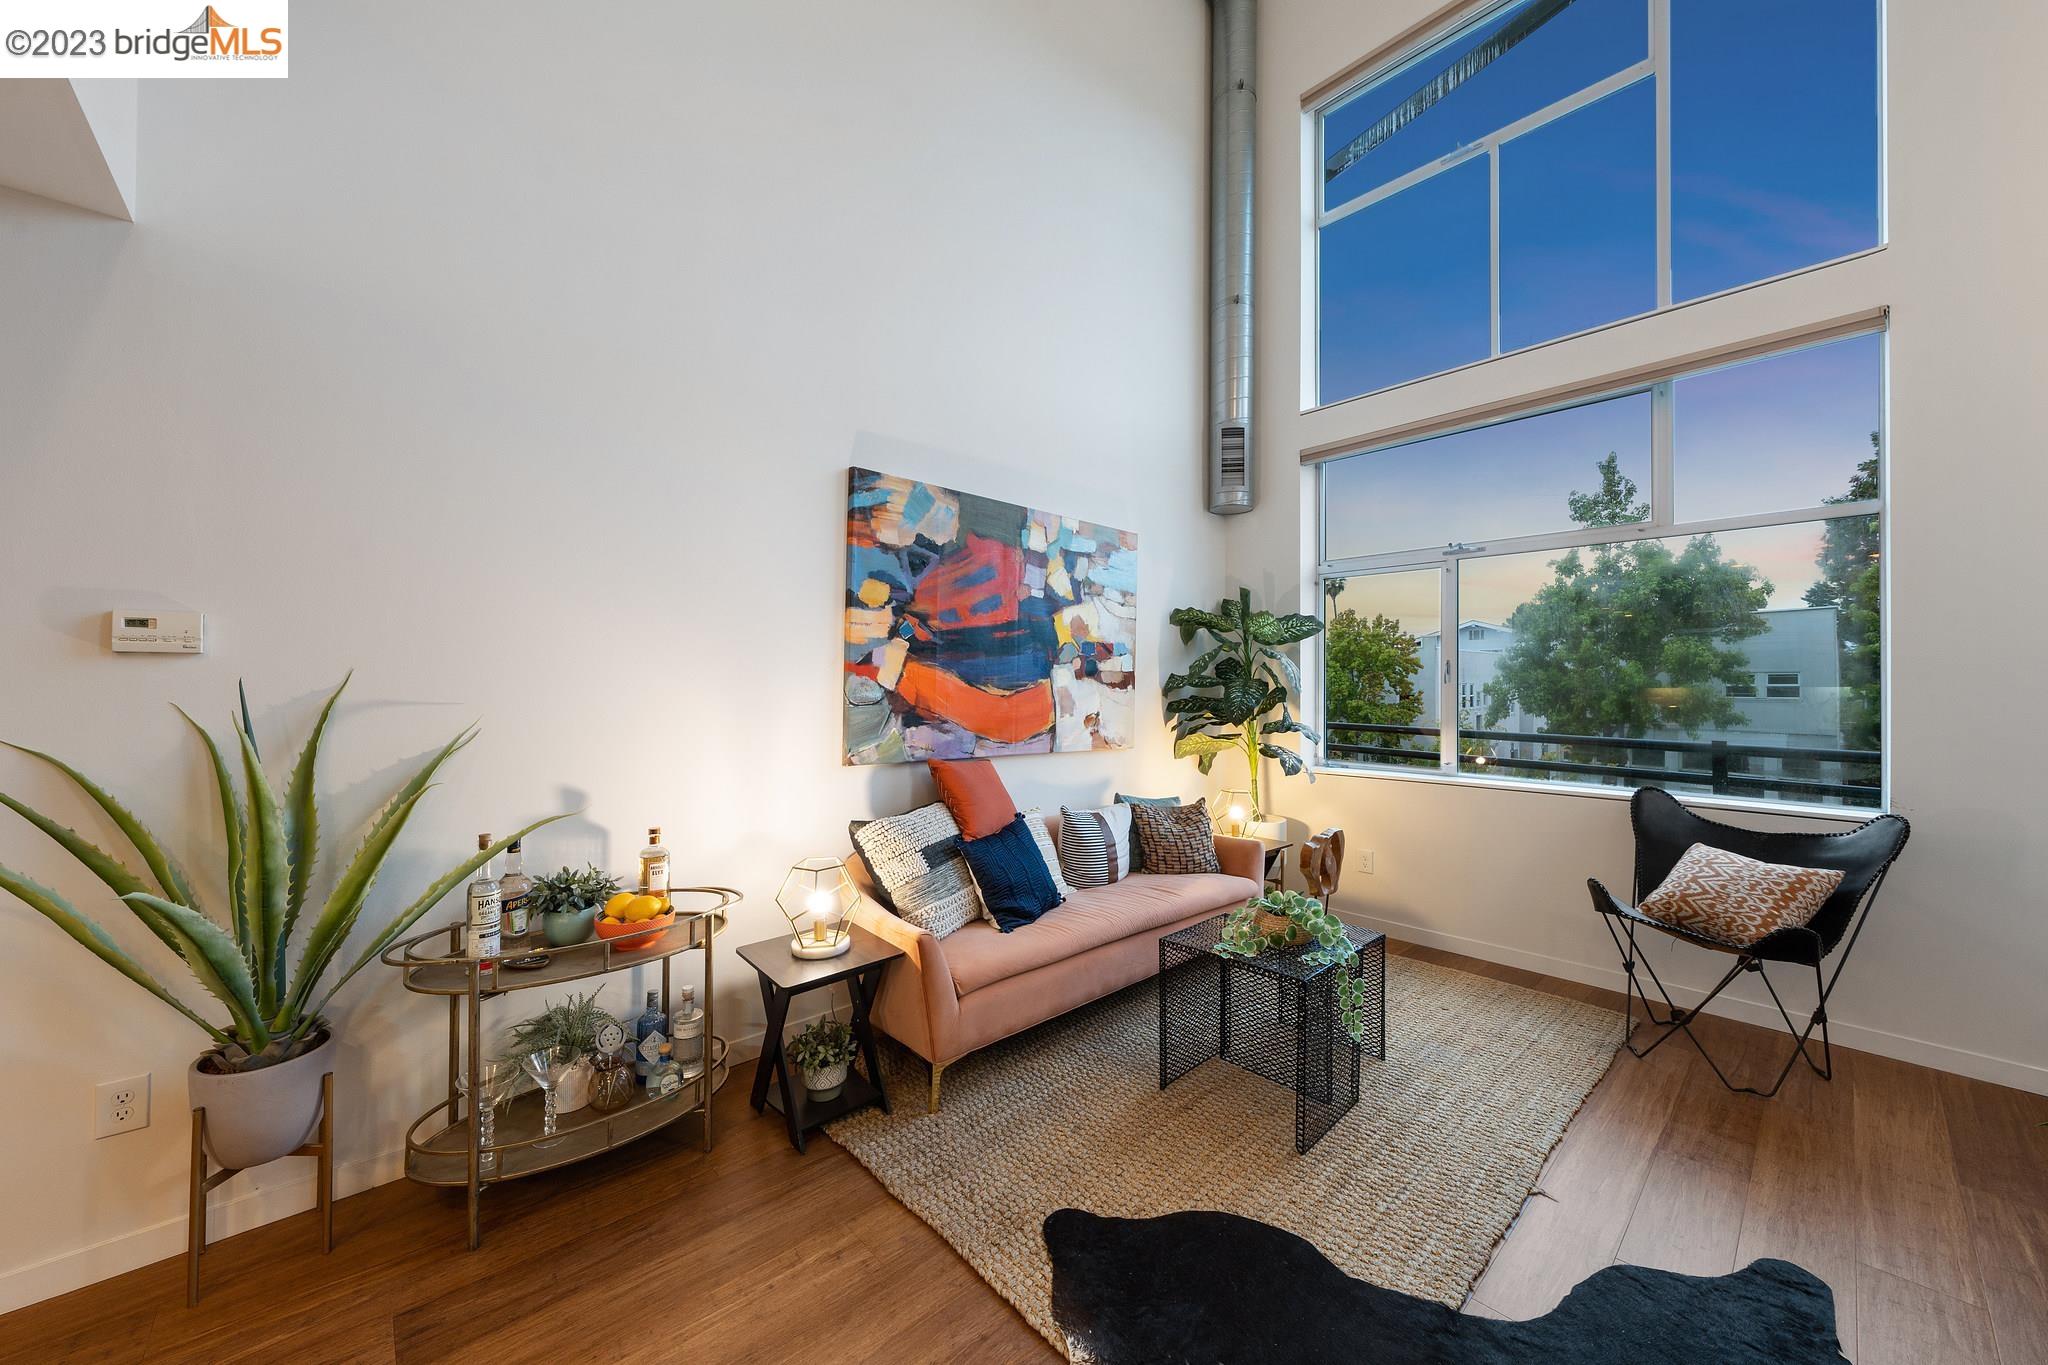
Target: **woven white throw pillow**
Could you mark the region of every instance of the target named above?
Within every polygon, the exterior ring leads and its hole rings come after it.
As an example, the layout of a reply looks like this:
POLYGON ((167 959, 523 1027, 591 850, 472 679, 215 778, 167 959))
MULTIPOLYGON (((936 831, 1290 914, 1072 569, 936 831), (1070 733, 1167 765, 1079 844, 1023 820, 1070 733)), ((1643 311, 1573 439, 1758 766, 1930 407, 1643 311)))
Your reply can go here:
POLYGON ((869 821, 854 833, 854 841, 877 884, 888 897, 899 917, 941 939, 985 913, 965 860, 959 851, 960 830, 943 803, 935 803, 906 813, 869 821))

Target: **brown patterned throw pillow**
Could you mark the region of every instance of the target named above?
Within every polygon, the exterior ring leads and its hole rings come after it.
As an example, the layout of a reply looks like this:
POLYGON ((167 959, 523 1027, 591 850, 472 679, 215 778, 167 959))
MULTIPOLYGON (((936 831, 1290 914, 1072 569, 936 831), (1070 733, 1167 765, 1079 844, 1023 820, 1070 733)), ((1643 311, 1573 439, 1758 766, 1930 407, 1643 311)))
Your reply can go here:
POLYGON ((1842 871, 1772 864, 1696 843, 1685 851, 1666 878, 1638 907, 1642 914, 1662 922, 1738 946, 1750 946, 1777 929, 1806 925, 1835 891, 1845 875, 1842 871))
POLYGON ((1205 799, 1179 806, 1130 805, 1135 834, 1145 872, 1163 875, 1184 875, 1221 872, 1205 799))

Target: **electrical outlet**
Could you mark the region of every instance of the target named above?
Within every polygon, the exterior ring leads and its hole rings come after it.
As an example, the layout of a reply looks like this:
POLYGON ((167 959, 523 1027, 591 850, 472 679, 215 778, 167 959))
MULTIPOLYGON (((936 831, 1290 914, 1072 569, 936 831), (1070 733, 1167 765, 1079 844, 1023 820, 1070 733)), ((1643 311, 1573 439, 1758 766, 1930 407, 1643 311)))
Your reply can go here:
POLYGON ((148 1126, 150 1106, 150 1075, 144 1075, 103 1083, 96 1087, 96 1100, 94 1134, 96 1138, 102 1138, 148 1126))
POLYGON ((1374 850, 1367 849, 1362 851, 1358 859, 1358 865, 1362 875, 1375 875, 1374 850))

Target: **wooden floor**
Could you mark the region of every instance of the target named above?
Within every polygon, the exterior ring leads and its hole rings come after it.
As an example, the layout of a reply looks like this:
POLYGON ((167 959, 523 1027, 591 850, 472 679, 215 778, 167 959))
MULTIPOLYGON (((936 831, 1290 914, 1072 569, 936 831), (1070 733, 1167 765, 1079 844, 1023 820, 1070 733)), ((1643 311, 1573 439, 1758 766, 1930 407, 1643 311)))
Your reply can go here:
MULTIPOLYGON (((687 1362, 1050 1361, 1054 1354, 945 1244, 827 1139, 796 1156, 776 1121, 751 1115, 743 1071, 722 1092, 715 1152, 702 1153, 688 1124, 584 1165, 488 1194, 484 1250, 465 1253, 460 1199, 400 1180, 340 1202, 334 1255, 317 1255, 310 1212, 218 1243, 206 1258, 207 1295, 198 1310, 183 1307, 181 1261, 170 1260, 0 1318, 0 1361, 459 1361, 594 1360, 687 1362)), ((1833 1085, 1798 1072, 1775 1101, 1726 1094, 1682 1039, 1641 1062, 1623 1054, 1578 1115, 1476 1289, 1467 1311, 1522 1318, 1546 1311, 1583 1276, 1617 1259, 1707 1275, 1773 1255, 1806 1265, 1834 1286, 1844 1347, 1862 1365, 2048 1361, 2048 1127, 2048 1099, 1839 1049, 1833 1085)), ((1395 950, 1561 994, 1619 1004, 1606 992, 1426 949, 1395 950)), ((1714 1042, 1755 1072, 1771 1064, 1781 1039, 1746 1025, 1707 1020, 1714 1042)))

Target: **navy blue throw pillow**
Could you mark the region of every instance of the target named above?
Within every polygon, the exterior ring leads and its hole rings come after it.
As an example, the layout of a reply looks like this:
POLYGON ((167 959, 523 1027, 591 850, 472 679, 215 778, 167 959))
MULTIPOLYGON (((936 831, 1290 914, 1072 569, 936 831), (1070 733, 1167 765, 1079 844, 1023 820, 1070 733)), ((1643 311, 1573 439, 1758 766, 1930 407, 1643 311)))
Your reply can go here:
POLYGON ((999 930, 1006 933, 1032 922, 1063 901, 1022 813, 1006 827, 983 838, 962 841, 958 846, 965 857, 981 898, 999 930))

